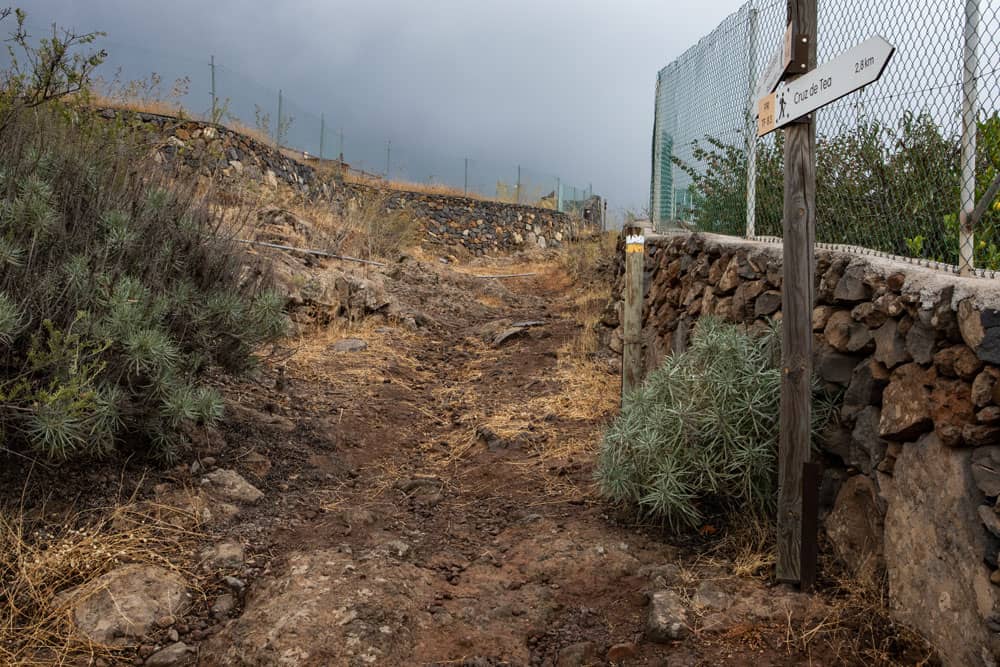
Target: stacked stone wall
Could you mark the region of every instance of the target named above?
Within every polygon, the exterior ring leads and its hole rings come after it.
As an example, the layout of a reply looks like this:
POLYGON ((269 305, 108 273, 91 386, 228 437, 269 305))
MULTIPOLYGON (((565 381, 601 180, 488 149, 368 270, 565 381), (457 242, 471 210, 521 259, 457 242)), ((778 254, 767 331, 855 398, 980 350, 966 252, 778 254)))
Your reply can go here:
MULTIPOLYGON (((1000 652, 1000 518, 996 504, 1000 493, 1000 282, 978 278, 964 278, 898 261, 819 250, 816 259, 816 296, 812 318, 816 374, 829 391, 841 397, 836 416, 817 442, 826 469, 822 492, 825 530, 834 551, 848 566, 859 569, 873 563, 887 572, 891 599, 900 619, 917 629, 939 648, 948 665, 995 665, 1000 652)), ((781 246, 699 234, 654 237, 647 242, 643 336, 648 368, 656 367, 665 355, 684 348, 699 317, 713 316, 759 331, 782 319, 782 269, 781 246)), ((622 282, 621 261, 615 291, 601 321, 608 345, 621 351, 620 298, 622 282)))
MULTIPOLYGON (((158 160, 173 167, 224 181, 248 179, 274 188, 283 183, 318 201, 326 201, 339 210, 346 211, 354 199, 384 198, 388 210, 405 209, 419 225, 427 241, 433 244, 462 247, 476 255, 505 252, 532 247, 556 247, 576 233, 579 224, 573 216, 555 210, 455 196, 383 189, 364 184, 343 182, 340 178, 321 178, 313 166, 298 161, 254 138, 221 125, 157 114, 101 109, 97 114, 108 120, 139 125, 157 138, 156 155, 158 160)), ((597 211, 602 202, 596 197, 591 204, 597 211)))

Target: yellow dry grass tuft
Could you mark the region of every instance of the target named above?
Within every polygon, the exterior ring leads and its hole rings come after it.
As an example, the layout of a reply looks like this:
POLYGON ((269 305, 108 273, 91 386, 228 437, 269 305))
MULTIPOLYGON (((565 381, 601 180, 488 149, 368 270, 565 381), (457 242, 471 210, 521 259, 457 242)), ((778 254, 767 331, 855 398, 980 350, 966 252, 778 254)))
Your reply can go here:
POLYGON ((67 517, 57 528, 39 522, 37 526, 20 510, 0 510, 0 665, 68 664, 78 660, 112 659, 123 649, 94 644, 75 632, 60 593, 92 581, 124 563, 147 563, 174 570, 185 567, 189 550, 185 545, 197 535, 174 524, 198 525, 195 516, 180 517, 181 511, 163 506, 127 504, 111 508, 103 508, 67 517))

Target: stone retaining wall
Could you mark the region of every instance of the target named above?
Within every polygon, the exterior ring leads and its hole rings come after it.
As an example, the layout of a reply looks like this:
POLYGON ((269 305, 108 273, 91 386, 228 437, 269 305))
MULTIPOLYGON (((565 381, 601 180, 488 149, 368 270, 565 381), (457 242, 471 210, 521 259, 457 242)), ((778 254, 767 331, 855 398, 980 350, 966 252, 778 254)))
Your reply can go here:
MULTIPOLYGON (((158 137, 157 158, 175 167, 195 171, 204 176, 223 179, 249 179, 274 187, 283 182, 309 196, 329 202, 342 210, 349 206, 352 199, 384 196, 388 210, 404 209, 413 215, 431 243, 464 247, 475 255, 514 250, 535 246, 543 248, 557 246, 575 234, 577 223, 572 216, 554 210, 461 197, 392 190, 381 191, 372 186, 319 178, 314 168, 290 158, 273 147, 221 125, 157 114, 103 109, 97 111, 101 117, 125 123, 138 123, 158 137)), ((594 210, 599 210, 600 200, 595 197, 594 210)))
MULTIPOLYGON (((816 297, 813 322, 816 373, 827 388, 842 396, 838 414, 818 442, 826 468, 822 490, 825 529, 835 553, 850 567, 861 568, 868 559, 886 570, 893 605, 900 619, 935 643, 948 665, 995 665, 1000 652, 1000 519, 996 507, 1000 489, 1000 283, 977 278, 963 278, 891 260, 818 250, 816 261, 816 297)), ((709 314, 757 330, 782 317, 781 246, 708 235, 680 234, 648 240, 643 327, 647 365, 654 368, 666 353, 684 348, 698 318, 709 314)), ((621 352, 621 261, 614 295, 602 319, 607 344, 621 352)))
MULTIPOLYGON (((383 191, 388 209, 406 210, 421 227, 428 242, 446 246, 462 246, 475 255, 481 255, 530 247, 557 247, 577 234, 578 222, 567 214, 552 210, 462 197, 401 191, 383 191)), ((344 184, 343 188, 350 196, 367 197, 373 195, 370 187, 354 184, 344 184)))
POLYGON ((105 119, 138 124, 158 137, 157 154, 162 160, 178 167, 192 170, 209 177, 244 177, 276 187, 279 181, 308 193, 329 196, 332 192, 329 184, 320 183, 313 168, 290 158, 274 148, 244 134, 233 131, 221 125, 157 114, 106 109, 99 109, 98 114, 105 119))

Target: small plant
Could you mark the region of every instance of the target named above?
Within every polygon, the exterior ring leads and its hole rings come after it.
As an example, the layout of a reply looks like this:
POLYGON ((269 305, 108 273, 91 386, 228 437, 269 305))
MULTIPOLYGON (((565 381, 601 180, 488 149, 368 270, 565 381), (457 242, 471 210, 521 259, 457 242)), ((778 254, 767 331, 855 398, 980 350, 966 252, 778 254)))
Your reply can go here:
MULTIPOLYGON (((776 457, 781 378, 777 365, 780 345, 776 328, 756 339, 732 325, 706 318, 699 321, 688 351, 668 357, 662 367, 650 374, 645 385, 626 398, 622 413, 607 431, 600 454, 597 474, 601 492, 611 500, 635 506, 644 517, 665 523, 674 532, 700 527, 713 510, 751 511, 764 516, 774 509, 776 485, 776 457)), ((820 409, 815 420, 823 424, 829 414, 820 409)))

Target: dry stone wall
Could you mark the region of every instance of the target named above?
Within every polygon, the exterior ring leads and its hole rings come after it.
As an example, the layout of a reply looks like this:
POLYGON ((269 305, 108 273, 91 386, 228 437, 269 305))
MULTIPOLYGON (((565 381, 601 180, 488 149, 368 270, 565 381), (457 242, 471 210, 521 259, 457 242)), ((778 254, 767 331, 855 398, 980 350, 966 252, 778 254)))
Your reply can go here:
POLYGON ((329 196, 332 192, 330 184, 321 183, 312 167, 291 159, 279 151, 249 136, 229 129, 221 125, 157 114, 106 109, 100 109, 97 114, 108 120, 137 125, 159 138, 157 153, 159 159, 177 168, 186 169, 211 177, 244 177, 274 186, 280 181, 307 193, 329 196))
MULTIPOLYGON (((819 250, 816 259, 816 297, 812 320, 816 373, 827 388, 842 396, 837 416, 818 442, 826 468, 822 490, 825 529, 834 550, 847 565, 859 568, 872 561, 887 572, 891 599, 899 617, 936 644, 948 665, 996 665, 1000 652, 1000 519, 997 502, 1000 492, 1000 282, 951 275, 898 261, 819 250)), ((648 240, 643 328, 647 365, 651 368, 670 352, 683 349, 699 317, 715 316, 757 331, 782 318, 781 246, 700 234, 680 234, 648 240)), ((601 320, 607 343, 621 351, 621 267, 614 295, 601 320)))
MULTIPOLYGON (((320 178, 313 167, 290 158, 273 147, 221 125, 157 114, 101 109, 97 113, 107 120, 136 124, 159 138, 156 154, 159 160, 173 167, 220 179, 248 179, 273 187, 282 182, 315 199, 327 201, 344 211, 358 198, 384 197, 388 211, 404 209, 413 216, 431 243, 464 248, 475 255, 537 247, 556 247, 576 233, 577 223, 572 216, 553 210, 461 197, 392 190, 381 191, 371 186, 320 178)), ((598 200, 591 205, 598 211, 600 204, 598 200)))
MULTIPOLYGON (((420 226, 428 242, 442 246, 463 247, 476 255, 536 247, 540 248, 555 247, 574 237, 577 232, 577 223, 574 218, 564 213, 552 210, 462 197, 401 191, 386 191, 386 204, 389 209, 406 210, 420 226)), ((365 192, 366 186, 345 183, 343 191, 361 197, 370 196, 370 190, 365 192)))

